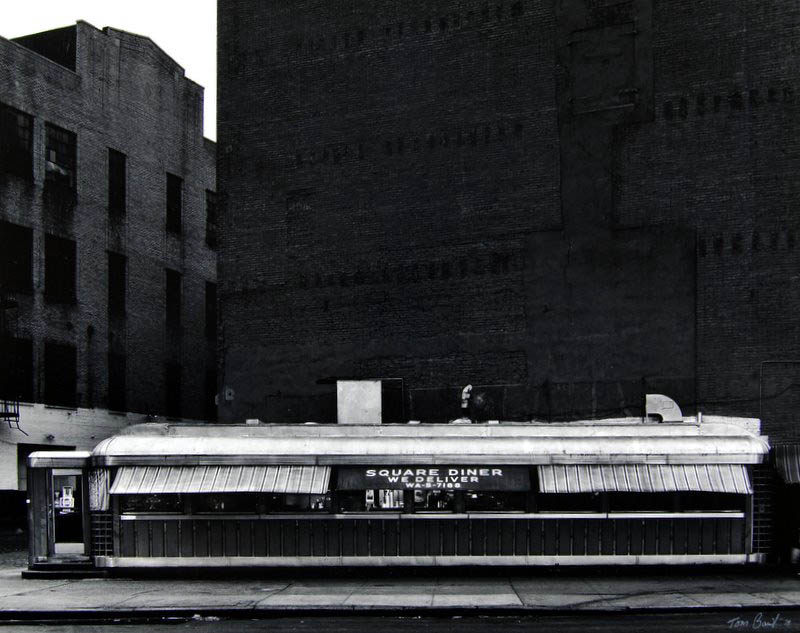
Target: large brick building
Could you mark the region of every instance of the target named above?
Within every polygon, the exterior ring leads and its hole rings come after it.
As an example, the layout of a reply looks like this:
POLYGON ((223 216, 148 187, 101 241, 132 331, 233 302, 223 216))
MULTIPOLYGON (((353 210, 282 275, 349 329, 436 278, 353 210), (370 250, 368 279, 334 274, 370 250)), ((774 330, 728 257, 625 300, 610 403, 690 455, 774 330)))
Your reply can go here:
POLYGON ((469 382, 487 392, 494 417, 564 419, 641 413, 645 392, 668 393, 688 410, 761 416, 774 442, 799 436, 793 417, 800 399, 798 154, 800 147, 797 83, 800 8, 779 0, 751 3, 632 0, 460 0, 338 2, 306 0, 278 3, 219 0, 219 176, 224 222, 220 255, 221 365, 226 396, 219 409, 222 419, 331 420, 335 414, 330 387, 316 384, 323 377, 402 378, 406 388, 405 417, 439 421, 457 415, 459 389, 469 382))
POLYGON ((29 451, 45 447, 89 448, 124 425, 161 415, 199 419, 215 418, 214 340, 216 327, 215 178, 215 145, 203 137, 203 88, 186 78, 183 69, 148 38, 111 28, 99 30, 83 21, 72 26, 16 39, 0 39, 0 283, 3 295, 2 394, 9 423, 0 426, 0 490, 24 489, 23 462, 29 451), (19 399, 19 429, 14 415, 19 399))

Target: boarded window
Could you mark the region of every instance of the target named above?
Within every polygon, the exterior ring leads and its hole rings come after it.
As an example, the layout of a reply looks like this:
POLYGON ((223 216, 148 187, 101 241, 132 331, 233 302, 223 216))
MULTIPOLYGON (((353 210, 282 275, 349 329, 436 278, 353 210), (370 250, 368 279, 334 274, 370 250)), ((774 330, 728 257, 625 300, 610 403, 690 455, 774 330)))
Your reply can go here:
POLYGON ((166 213, 166 230, 171 233, 180 234, 182 230, 182 198, 183 182, 181 178, 167 172, 166 213))
POLYGON ((32 229, 5 222, 0 222, 0 290, 8 292, 31 292, 33 288, 32 258, 33 246, 33 234, 32 229))
POLYGON ((108 209, 110 214, 117 215, 125 214, 126 208, 126 155, 112 149, 108 149, 108 209))
POLYGON ((127 406, 126 389, 126 356, 121 354, 110 353, 108 357, 108 408, 117 411, 125 411, 127 406))
POLYGON ((116 317, 120 317, 124 316, 126 308, 126 257, 120 254, 108 252, 108 312, 110 316, 116 317))
POLYGON ((48 301, 59 303, 74 303, 76 299, 76 245, 74 241, 46 234, 45 243, 45 296, 48 301))
POLYGON ((217 200, 217 193, 207 190, 206 193, 206 243, 211 249, 216 249, 218 245, 218 223, 217 200))
POLYGON ((76 149, 77 143, 75 133, 51 124, 46 124, 46 130, 45 179, 47 184, 70 190, 74 190, 76 186, 76 149))
POLYGON ((166 324, 168 329, 173 330, 179 329, 181 324, 181 273, 170 269, 166 269, 166 324))
POLYGON ((31 180, 33 175, 33 157, 32 146, 33 118, 29 115, 4 104, 0 104, 0 171, 13 174, 31 180))
POLYGON ((74 407, 77 401, 76 395, 77 375, 77 358, 75 346, 53 343, 45 343, 45 373, 44 398, 45 404, 61 406, 74 407))
POLYGON ((25 402, 30 402, 34 401, 33 388, 33 349, 31 340, 8 337, 1 337, 0 343, 0 397, 7 399, 25 402))
POLYGON ((181 381, 181 366, 176 363, 167 363, 165 369, 165 392, 166 398, 165 407, 166 415, 172 417, 181 417, 182 413, 181 400, 181 381))
POLYGON ((217 321, 217 284, 210 282, 206 282, 205 287, 205 333, 207 338, 212 339, 216 339, 217 321))

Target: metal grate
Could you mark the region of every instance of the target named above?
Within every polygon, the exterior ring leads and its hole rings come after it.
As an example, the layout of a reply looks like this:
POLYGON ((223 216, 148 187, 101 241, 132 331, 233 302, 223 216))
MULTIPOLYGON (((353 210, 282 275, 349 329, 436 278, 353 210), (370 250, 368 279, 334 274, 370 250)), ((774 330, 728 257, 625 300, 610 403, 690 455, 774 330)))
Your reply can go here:
POLYGON ((775 522, 774 518, 777 483, 776 472, 770 463, 754 465, 753 470, 754 505, 753 514, 753 553, 759 553, 770 554, 774 553, 775 543, 774 535, 775 522))
POLYGON ((91 552, 92 556, 109 556, 113 555, 113 520, 111 511, 103 512, 92 512, 90 520, 91 522, 91 552))

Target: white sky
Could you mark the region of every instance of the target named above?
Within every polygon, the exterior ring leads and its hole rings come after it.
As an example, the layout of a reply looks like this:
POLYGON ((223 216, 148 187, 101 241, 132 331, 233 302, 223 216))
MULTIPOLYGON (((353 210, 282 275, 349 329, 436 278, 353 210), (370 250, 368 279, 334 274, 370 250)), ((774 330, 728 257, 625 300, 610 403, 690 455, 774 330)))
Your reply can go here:
POLYGON ((81 18, 98 28, 109 26, 149 37, 186 70, 186 76, 205 87, 205 136, 216 140, 216 0, 31 0, 13 3, 9 0, 0 0, 0 35, 8 39, 73 24, 81 18))

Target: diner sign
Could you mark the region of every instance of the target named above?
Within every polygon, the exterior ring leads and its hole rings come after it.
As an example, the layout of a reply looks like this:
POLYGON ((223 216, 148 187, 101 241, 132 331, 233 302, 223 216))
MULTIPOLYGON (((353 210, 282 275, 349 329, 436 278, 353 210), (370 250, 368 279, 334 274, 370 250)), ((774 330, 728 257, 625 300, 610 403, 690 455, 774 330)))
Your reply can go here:
POLYGON ((337 488, 343 490, 385 489, 458 490, 499 491, 530 491, 530 478, 528 468, 516 466, 508 467, 462 466, 437 466, 431 467, 409 466, 407 467, 340 467, 338 471, 337 488))

